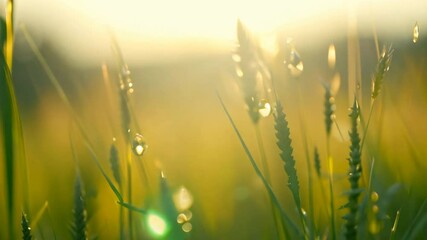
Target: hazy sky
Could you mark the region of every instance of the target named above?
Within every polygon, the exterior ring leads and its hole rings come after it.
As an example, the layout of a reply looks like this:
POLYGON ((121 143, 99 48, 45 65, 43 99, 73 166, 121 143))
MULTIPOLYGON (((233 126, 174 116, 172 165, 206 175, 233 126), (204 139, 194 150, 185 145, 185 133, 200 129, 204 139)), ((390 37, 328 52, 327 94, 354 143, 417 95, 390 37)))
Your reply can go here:
POLYGON ((49 39, 53 41, 58 51, 83 64, 99 62, 110 55, 110 47, 109 31, 114 32, 128 60, 146 62, 178 58, 185 54, 198 54, 230 50, 235 42, 235 31, 236 19, 240 18, 251 30, 269 38, 278 28, 292 35, 296 35, 303 39, 314 41, 313 34, 319 39, 345 35, 349 15, 354 15, 360 30, 371 30, 374 24, 379 32, 399 34, 404 38, 410 38, 411 29, 417 20, 419 24, 421 35, 427 22, 427 0, 386 0, 370 1, 314 0, 292 1, 286 0, 278 1, 274 0, 252 1, 239 0, 235 1, 221 0, 212 1, 192 0, 158 0, 154 1, 134 0, 113 1, 109 0, 22 0, 16 2, 17 25, 24 23, 37 40, 49 39))

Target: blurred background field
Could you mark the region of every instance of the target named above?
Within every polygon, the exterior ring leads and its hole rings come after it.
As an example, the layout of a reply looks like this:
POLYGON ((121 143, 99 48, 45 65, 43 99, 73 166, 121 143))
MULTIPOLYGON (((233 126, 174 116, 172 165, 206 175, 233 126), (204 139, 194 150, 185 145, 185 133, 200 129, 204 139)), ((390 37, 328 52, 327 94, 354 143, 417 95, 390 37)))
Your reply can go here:
MULTIPOLYGON (((235 28, 238 17, 259 39, 260 45, 279 73, 276 87, 289 121, 301 187, 303 206, 307 206, 307 175, 301 128, 303 122, 306 126, 311 156, 315 145, 319 149, 326 187, 326 155, 323 107, 324 95, 322 83, 330 81, 338 74, 341 85, 336 95, 336 119, 344 135, 344 142, 334 126, 332 134, 331 153, 335 162, 336 207, 344 204, 347 197, 341 194, 348 188, 347 171, 349 119, 347 115, 352 99, 348 83, 353 67, 349 62, 355 52, 360 62, 357 79, 361 79, 362 109, 366 116, 369 110, 371 82, 377 62, 375 36, 381 45, 392 44, 395 51, 392 64, 384 82, 383 90, 376 105, 362 158, 365 169, 369 169, 370 161, 375 158, 373 189, 385 200, 380 207, 386 211, 383 228, 390 228, 394 220, 392 213, 401 209, 401 228, 408 226, 426 197, 427 145, 427 67, 427 3, 422 1, 381 1, 327 1, 322 5, 313 0, 300 3, 265 1, 254 4, 246 2, 228 3, 224 2, 206 3, 192 1, 176 2, 160 1, 149 3, 128 0, 117 3, 98 1, 45 1, 16 1, 16 27, 13 75, 22 120, 29 175, 30 213, 33 217, 47 201, 49 207, 33 230, 37 239, 71 239, 68 226, 72 219, 73 195, 77 158, 85 187, 90 235, 103 239, 118 239, 118 206, 116 198, 89 155, 67 109, 25 40, 20 27, 25 24, 69 98, 108 174, 112 175, 109 166, 109 150, 113 137, 117 138, 119 147, 123 145, 116 85, 105 85, 102 66, 107 66, 110 83, 117 81, 118 70, 111 47, 110 32, 114 34, 131 72, 134 85, 131 101, 141 133, 147 141, 148 149, 141 159, 147 168, 150 186, 157 189, 160 172, 164 173, 173 192, 184 186, 192 195, 192 229, 188 234, 189 239, 274 239, 274 225, 266 192, 251 166, 219 103, 216 91, 221 95, 255 158, 259 158, 254 129, 245 109, 232 56, 237 43, 235 28), (282 60, 273 59, 291 36, 304 64, 304 69, 298 79, 292 78, 282 60), (336 50, 336 65, 332 70, 328 65, 328 48, 332 43, 336 50), (417 42, 413 43, 413 29, 416 22, 421 30, 417 42), (75 145, 77 156, 73 157, 70 141, 75 145)), ((260 126, 272 177, 272 186, 290 215, 296 215, 276 144, 273 115, 260 120, 260 126)), ((134 205, 143 207, 146 190, 141 169, 134 166, 134 205)), ((315 212, 323 224, 328 224, 323 202, 315 201, 315 212)), ((5 211, 0 211, 0 225, 5 225, 5 211)), ((321 195, 317 179, 314 184, 315 195, 321 195)), ((3 200, 5 192, 2 183, 0 196, 3 200)), ((5 231, 0 231, 0 239, 6 239, 5 231)), ((343 216, 345 210, 337 210, 337 216, 343 216)), ((5 208, 5 202, 0 200, 0 208, 5 208)), ((142 223, 142 215, 134 214, 142 223)), ((344 221, 338 220, 338 230, 344 221)))

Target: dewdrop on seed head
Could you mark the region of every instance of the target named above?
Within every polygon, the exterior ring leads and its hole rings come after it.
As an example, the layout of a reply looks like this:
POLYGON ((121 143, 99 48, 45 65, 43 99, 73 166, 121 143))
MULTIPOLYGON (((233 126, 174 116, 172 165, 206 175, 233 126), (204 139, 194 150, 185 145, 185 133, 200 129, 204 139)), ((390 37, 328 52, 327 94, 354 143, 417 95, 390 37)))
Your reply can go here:
POLYGON ((132 94, 134 91, 133 84, 131 76, 131 73, 127 65, 123 65, 119 74, 120 82, 120 89, 128 94, 132 94))
POLYGON ((259 107, 258 112, 260 115, 260 116, 265 118, 271 115, 272 109, 270 104, 267 100, 263 99, 261 100, 260 101, 258 107, 259 107))
POLYGON ((132 150, 136 156, 142 156, 146 150, 148 146, 145 141, 142 135, 138 133, 137 133, 132 141, 132 150))
POLYGON ((419 35, 419 27, 417 22, 416 22, 413 29, 413 43, 416 43, 418 41, 419 35))
POLYGON ((292 38, 287 38, 286 43, 286 48, 288 49, 289 53, 285 59, 284 58, 284 63, 287 67, 289 69, 290 73, 293 77, 296 77, 302 74, 304 68, 303 66, 303 62, 300 56, 295 47, 294 42, 292 38))

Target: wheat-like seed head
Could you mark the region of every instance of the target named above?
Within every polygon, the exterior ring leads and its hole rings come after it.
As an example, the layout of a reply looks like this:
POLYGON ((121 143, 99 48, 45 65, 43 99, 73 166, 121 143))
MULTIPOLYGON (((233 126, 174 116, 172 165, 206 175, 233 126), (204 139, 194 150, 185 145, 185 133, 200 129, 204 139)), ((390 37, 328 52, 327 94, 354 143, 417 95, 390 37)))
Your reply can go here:
POLYGON ((362 173, 361 159, 360 144, 360 137, 358 131, 358 118, 360 113, 358 105, 356 99, 354 99, 354 102, 350 112, 349 116, 351 120, 351 130, 349 134, 351 142, 350 148, 349 167, 348 179, 350 183, 350 189, 347 193, 348 195, 348 202, 345 207, 349 208, 349 213, 343 217, 346 221, 345 226, 346 231, 345 233, 346 239, 357 239, 357 214, 359 205, 358 204, 358 199, 362 191, 359 187, 359 179, 362 173))
POLYGON ((114 143, 113 143, 110 148, 110 165, 113 173, 114 179, 115 179, 119 186, 121 186, 122 180, 121 182, 121 178, 120 161, 119 156, 117 148, 114 143))
POLYGON ((372 92, 371 97, 373 100, 376 99, 379 94, 381 90, 384 77, 386 72, 389 71, 393 55, 394 50, 391 45, 388 48, 384 46, 383 51, 377 65, 376 71, 374 77, 372 84, 372 92))
POLYGON ((22 235, 22 239, 25 240, 30 240, 32 239, 31 232, 31 228, 29 224, 29 222, 24 212, 22 212, 21 217, 21 221, 22 235))
POLYGON ((77 175, 74 191, 74 210, 73 208, 74 221, 72 225, 72 230, 73 238, 76 240, 86 240, 88 239, 87 234, 87 213, 85 208, 84 199, 84 195, 82 187, 81 179, 79 175, 77 175))
POLYGON ((291 145, 292 141, 290 137, 290 131, 287 120, 280 101, 278 101, 276 105, 275 114, 274 116, 275 120, 276 137, 277 141, 277 145, 281 151, 280 156, 284 164, 285 171, 288 176, 288 186, 292 193, 293 197, 298 209, 301 209, 301 202, 299 192, 299 182, 297 172, 295 166, 295 160, 293 156, 293 149, 291 145))
POLYGON ((331 131, 333 123, 333 119, 335 115, 335 99, 332 95, 331 89, 329 85, 325 84, 324 85, 325 92, 324 99, 324 108, 325 124, 327 136, 330 136, 331 131))
POLYGON ((251 119, 254 123, 258 123, 261 117, 259 113, 259 105, 260 101, 257 86, 257 79, 260 75, 259 68, 259 60, 257 54, 257 46, 251 35, 241 22, 240 19, 237 23, 237 36, 239 45, 236 52, 237 57, 234 59, 237 64, 236 72, 240 79, 240 84, 246 106, 251 119))

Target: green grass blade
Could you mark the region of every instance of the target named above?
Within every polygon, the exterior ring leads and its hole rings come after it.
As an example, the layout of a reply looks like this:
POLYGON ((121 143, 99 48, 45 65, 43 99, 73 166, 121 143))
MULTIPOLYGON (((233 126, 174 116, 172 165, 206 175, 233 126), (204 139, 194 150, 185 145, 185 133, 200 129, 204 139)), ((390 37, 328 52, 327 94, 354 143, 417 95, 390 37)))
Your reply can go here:
POLYGON ((128 209, 145 215, 146 213, 147 215, 148 211, 144 209, 136 207, 128 203, 124 202, 118 201, 118 204, 128 209))
POLYGON ((415 229, 418 233, 421 229, 420 228, 424 226, 427 220, 427 214, 425 214, 425 210, 424 210, 427 204, 427 200, 424 200, 416 215, 413 219, 413 220, 407 229, 402 239, 415 239, 412 237, 416 236, 415 229))
POLYGON ((396 212, 396 216, 394 222, 394 223, 391 230, 390 238, 388 239, 392 240, 396 239, 395 238, 396 233, 400 217, 400 210, 396 212))
POLYGON ((117 197, 120 202, 124 201, 118 189, 114 185, 112 181, 108 176, 102 166, 97 155, 94 150, 93 145, 90 140, 84 127, 74 110, 68 98, 58 80, 51 69, 32 38, 25 26, 23 25, 21 29, 27 42, 46 73, 52 85, 53 85, 59 96, 66 106, 84 139, 85 145, 90 153, 98 168, 107 182, 110 187, 117 197))
POLYGON ((293 221, 286 213, 270 185, 262 173, 251 153, 233 120, 226 107, 222 99, 218 93, 217 94, 218 98, 225 113, 243 148, 251 164, 257 175, 261 180, 269 195, 274 204, 279 210, 281 214, 282 219, 287 223, 287 225, 291 227, 294 233, 301 239, 304 235, 301 231, 293 221))

